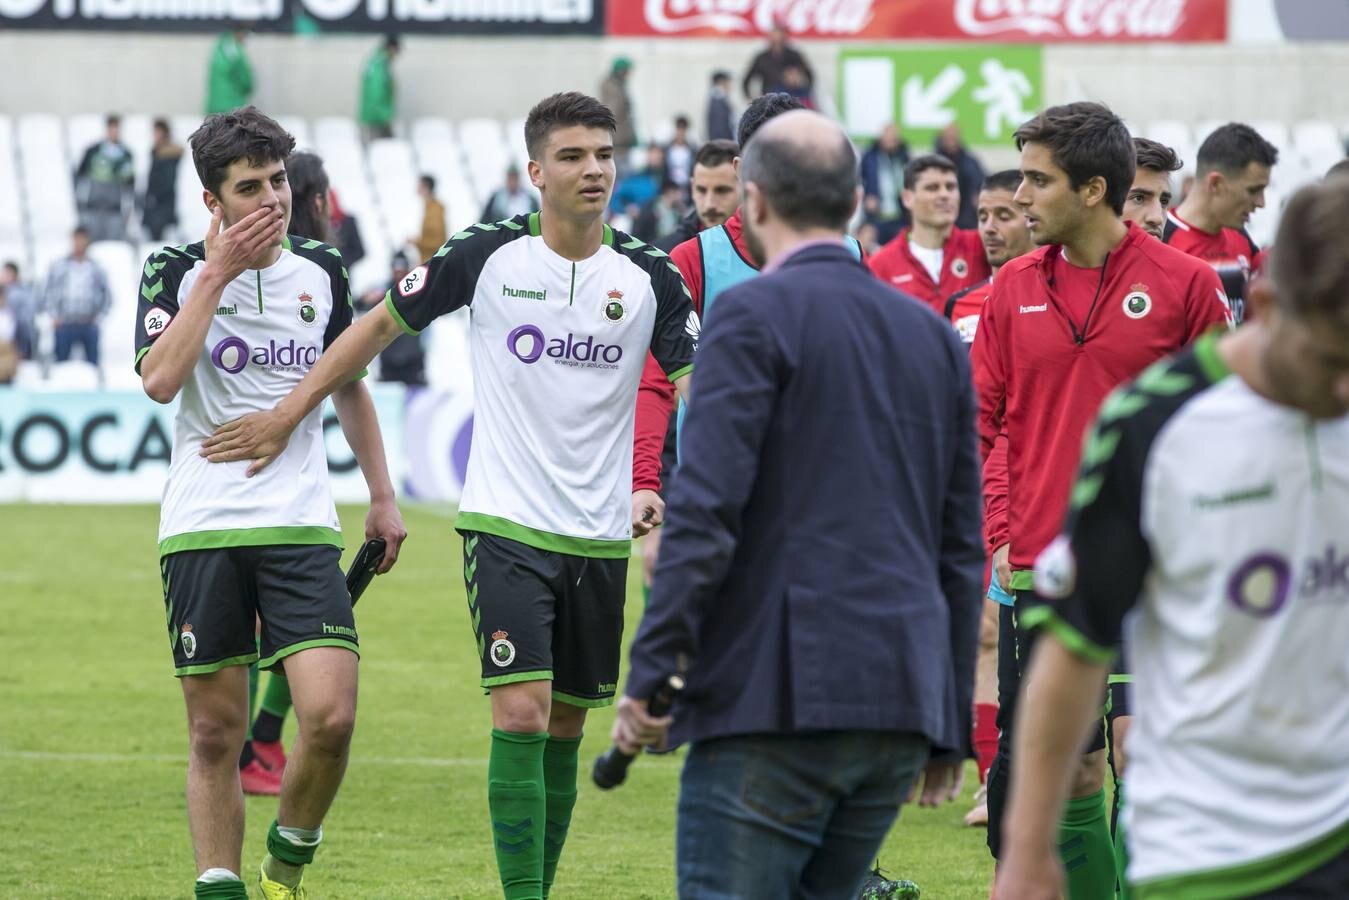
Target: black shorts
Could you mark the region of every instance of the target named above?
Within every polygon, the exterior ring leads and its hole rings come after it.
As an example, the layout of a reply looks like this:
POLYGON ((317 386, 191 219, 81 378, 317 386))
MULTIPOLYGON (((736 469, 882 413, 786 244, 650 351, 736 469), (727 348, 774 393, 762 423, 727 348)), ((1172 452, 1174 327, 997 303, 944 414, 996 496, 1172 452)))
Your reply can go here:
POLYGON ((611 705, 618 686, 628 559, 591 558, 544 550, 492 534, 461 530, 464 547, 464 572, 470 617, 481 662, 482 686, 486 689, 505 684, 536 680, 551 680, 554 699, 576 706, 595 707, 611 705))
POLYGON ((205 674, 233 665, 246 665, 257 661, 262 668, 272 668, 290 654, 317 646, 337 646, 358 652, 358 642, 350 599, 340 564, 341 550, 329 545, 283 545, 178 551, 161 559, 168 631, 177 676, 205 674))

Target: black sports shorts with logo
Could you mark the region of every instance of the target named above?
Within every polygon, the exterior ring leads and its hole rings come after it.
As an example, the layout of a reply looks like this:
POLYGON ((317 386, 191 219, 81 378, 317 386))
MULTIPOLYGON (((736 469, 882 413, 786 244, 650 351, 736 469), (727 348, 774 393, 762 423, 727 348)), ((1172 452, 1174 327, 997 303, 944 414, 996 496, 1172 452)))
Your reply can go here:
POLYGON ((179 551, 161 559, 167 623, 177 676, 204 674, 229 666, 258 662, 261 668, 274 668, 287 656, 312 647, 337 646, 359 653, 352 608, 340 562, 341 550, 331 545, 276 545, 179 551))
POLYGON ((552 680, 552 698, 575 706, 596 707, 611 705, 616 691, 620 663, 628 560, 579 556, 539 549, 517 541, 490 534, 460 530, 464 546, 465 582, 471 622, 481 663, 483 689, 522 681, 552 680))

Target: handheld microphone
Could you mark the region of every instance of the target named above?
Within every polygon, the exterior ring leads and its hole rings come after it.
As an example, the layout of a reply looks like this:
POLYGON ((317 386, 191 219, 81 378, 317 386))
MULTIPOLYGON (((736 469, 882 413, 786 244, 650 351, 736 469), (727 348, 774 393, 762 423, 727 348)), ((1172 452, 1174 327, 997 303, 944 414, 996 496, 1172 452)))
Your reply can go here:
MULTIPOLYGON (((617 746, 613 746, 595 760, 592 772, 592 779, 595 785, 602 790, 609 790, 622 784, 625 780, 628 768, 636 758, 636 754, 630 755, 626 753, 617 746)), ((658 687, 648 703, 648 713, 654 717, 661 717, 668 714, 673 704, 685 687, 685 679, 677 674, 672 674, 658 687)))

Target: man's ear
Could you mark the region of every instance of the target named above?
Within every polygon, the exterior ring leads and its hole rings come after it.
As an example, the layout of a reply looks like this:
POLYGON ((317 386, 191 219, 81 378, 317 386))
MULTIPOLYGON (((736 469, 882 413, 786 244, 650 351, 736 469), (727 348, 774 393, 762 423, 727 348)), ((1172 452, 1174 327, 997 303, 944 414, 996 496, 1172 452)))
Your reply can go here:
POLYGON ((544 186, 541 166, 534 159, 528 161, 527 170, 530 182, 537 189, 542 189, 544 186))

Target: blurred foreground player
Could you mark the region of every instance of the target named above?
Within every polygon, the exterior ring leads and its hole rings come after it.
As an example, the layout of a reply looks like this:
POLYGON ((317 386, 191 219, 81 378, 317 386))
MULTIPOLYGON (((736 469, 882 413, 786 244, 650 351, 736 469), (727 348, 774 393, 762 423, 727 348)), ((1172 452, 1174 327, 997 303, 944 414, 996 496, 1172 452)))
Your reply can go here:
POLYGON ((1058 898, 1064 879, 1054 854, 1054 820, 1066 793, 1066 774, 1089 720, 1096 729, 1099 691, 1117 642, 1125 634, 1134 666, 1135 720, 1130 742, 1128 826, 1132 859, 1127 873, 1135 897, 1342 898, 1349 887, 1349 654, 1349 280, 1349 258, 1341 238, 1349 229, 1349 179, 1305 187, 1287 205, 1267 273, 1251 287, 1252 321, 1233 334, 1204 336, 1190 351, 1154 366, 1104 404, 1090 439, 1063 534, 1037 559, 1036 590, 1051 602, 1026 613, 1022 624, 1042 631, 1017 726, 1017 761, 998 896, 1027 900, 1058 898))
MULTIPOLYGON (((304 896, 300 881, 322 838, 322 822, 343 778, 354 720, 357 684, 357 634, 339 560, 342 540, 327 474, 320 414, 305 417, 296 440, 265 473, 243 464, 209 465, 199 448, 218 423, 277 404, 352 320, 349 287, 339 256, 322 242, 287 238, 292 199, 284 163, 295 142, 277 123, 251 107, 208 118, 190 140, 212 220, 205 242, 157 251, 145 263, 138 314, 136 366, 148 396, 164 404, 182 396, 161 516, 159 546, 171 649, 186 701, 190 747, 186 801, 197 866, 196 897, 247 898, 240 874, 245 817, 237 762, 248 725, 248 666, 283 667, 293 694, 299 732, 281 784, 279 811, 271 826, 259 883, 268 900, 304 896)), ((384 537, 390 549, 381 568, 392 566, 405 533, 396 505, 371 398, 359 380, 346 379, 334 397, 335 409, 371 492, 366 535, 384 537)))
POLYGON ((968 362, 956 336, 940 320, 871 276, 843 240, 857 201, 856 155, 841 127, 814 112, 792 111, 770 121, 745 147, 740 172, 744 198, 741 215, 750 252, 764 273, 723 293, 700 352, 697 395, 687 419, 685 451, 698 461, 682 470, 671 489, 670 518, 649 606, 632 647, 630 676, 615 720, 614 740, 625 750, 674 738, 692 743, 681 779, 677 834, 678 895, 689 900, 805 897, 853 900, 911 784, 924 772, 923 803, 932 806, 956 795, 969 729, 980 598, 979 482, 968 362), (649 716, 646 702, 672 672, 686 671, 687 687, 671 718, 649 716), (826 427, 818 427, 821 409, 832 409, 826 427), (860 664, 839 667, 840 652, 860 664))
MULTIPOLYGON (((1000 610, 1000 746, 988 777, 989 848, 1001 859, 1002 817, 1012 759, 1010 746, 1017 685, 1032 648, 1017 621, 1027 605, 1036 603, 1029 574, 1035 558, 1059 530, 1081 450, 1082 437, 1100 403, 1112 389, 1164 355, 1184 347, 1209 328, 1227 321, 1228 308, 1212 268, 1169 248, 1120 218, 1136 170, 1133 143, 1123 123, 1103 105, 1083 102, 1050 108, 1016 131, 1023 179, 1014 197, 1026 214, 1038 249, 1003 266, 986 303, 972 351, 985 463, 986 529, 997 581, 1015 595, 1015 605, 1000 610)), ((1099 727, 1074 761, 1076 772, 1061 824, 1060 847, 1070 868, 1070 900, 1093 900, 1113 894, 1117 872, 1104 801, 1104 739, 1099 727)))

